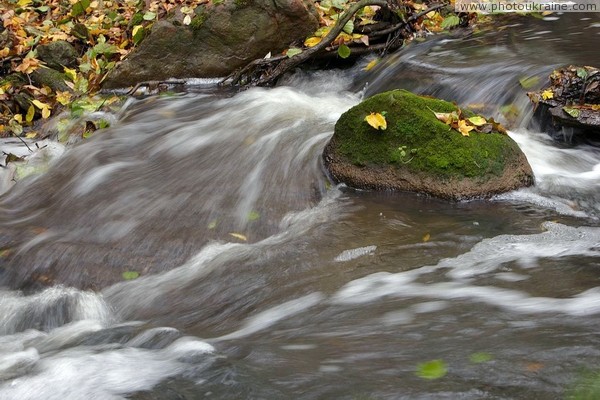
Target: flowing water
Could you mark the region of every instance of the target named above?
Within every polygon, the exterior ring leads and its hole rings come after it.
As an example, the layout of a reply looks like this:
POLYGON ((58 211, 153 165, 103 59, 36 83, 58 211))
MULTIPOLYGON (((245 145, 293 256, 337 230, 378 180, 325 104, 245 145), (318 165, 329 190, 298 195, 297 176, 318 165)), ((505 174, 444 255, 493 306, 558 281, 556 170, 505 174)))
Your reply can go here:
POLYGON ((369 73, 356 69, 294 75, 275 89, 251 89, 232 96, 215 89, 192 94, 131 100, 116 117, 113 127, 70 149, 43 175, 22 180, 1 198, 0 211, 2 258, 0 304, 0 399, 560 399, 585 369, 600 368, 600 149, 554 142, 530 123, 530 108, 518 80, 529 75, 544 78, 553 67, 568 62, 600 66, 600 19, 595 15, 570 14, 555 20, 510 19, 509 25, 463 38, 439 38, 406 48, 369 73), (535 171, 537 186, 487 200, 452 203, 406 193, 372 193, 330 186, 320 166, 320 155, 340 114, 369 94, 395 87, 450 98, 513 121, 512 137, 520 144, 535 171), (447 367, 447 375, 430 381, 416 375, 420 363, 441 359, 447 367), (121 272, 138 272, 139 279, 123 280, 121 272))

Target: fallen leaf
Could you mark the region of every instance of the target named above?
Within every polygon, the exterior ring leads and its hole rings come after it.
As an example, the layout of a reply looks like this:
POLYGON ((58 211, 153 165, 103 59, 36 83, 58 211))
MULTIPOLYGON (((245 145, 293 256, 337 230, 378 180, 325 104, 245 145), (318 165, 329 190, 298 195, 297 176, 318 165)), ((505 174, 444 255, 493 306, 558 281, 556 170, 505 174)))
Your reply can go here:
POLYGON ((245 235, 238 233, 229 233, 229 235, 235 238, 239 239, 243 241, 247 241, 247 237, 245 235))
POLYGON ((554 94, 552 90, 550 89, 545 89, 541 94, 542 99, 545 100, 551 99, 554 98, 554 94))
POLYGON ((429 241, 431 237, 429 233, 427 233, 423 236, 422 240, 423 242, 427 242, 429 241))
POLYGON ((138 278, 140 274, 136 271, 124 271, 122 274, 123 279, 126 280, 132 280, 138 278))
POLYGON ((447 374, 447 366, 443 360, 434 360, 425 362, 418 365, 417 368, 416 375, 421 378, 430 380, 437 379, 441 378, 447 374))
POLYGON ((458 126, 457 130, 464 136, 469 136, 469 132, 474 129, 476 128, 473 126, 468 125, 465 120, 459 120, 458 122, 458 126))
POLYGON ((304 43, 305 46, 308 47, 313 47, 322 41, 320 37, 311 37, 307 39, 306 39, 304 43))
POLYGON ((384 116, 380 113, 371 113, 365 117, 364 120, 365 121, 372 127, 378 130, 385 130, 387 127, 387 122, 384 116))
POLYGON ((366 71, 367 71, 371 70, 374 66, 378 64, 379 60, 380 59, 375 59, 371 61, 362 69, 366 71))
POLYGON ((487 123, 487 120, 484 118, 480 116, 476 116, 468 118, 468 121, 475 126, 479 127, 487 123))

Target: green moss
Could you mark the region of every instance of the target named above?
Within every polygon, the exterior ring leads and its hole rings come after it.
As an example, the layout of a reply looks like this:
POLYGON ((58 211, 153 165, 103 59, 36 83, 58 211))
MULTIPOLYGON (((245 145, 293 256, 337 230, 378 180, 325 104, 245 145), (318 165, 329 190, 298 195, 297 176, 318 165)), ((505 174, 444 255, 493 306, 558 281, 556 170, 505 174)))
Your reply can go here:
POLYGON ((432 111, 446 113, 458 110, 457 106, 446 101, 415 95, 402 89, 375 95, 342 115, 336 125, 334 137, 339 147, 339 153, 354 165, 393 165, 416 172, 434 173, 439 176, 454 177, 482 177, 489 174, 500 176, 504 169, 504 158, 511 153, 519 151, 518 147, 508 136, 496 133, 490 134, 471 132, 469 137, 465 137, 436 118, 432 111), (369 113, 386 111, 387 129, 383 131, 374 130, 363 120, 369 113), (410 153, 401 157, 401 148, 410 153))
POLYGON ((197 15, 193 18, 192 19, 190 23, 190 27, 195 30, 197 30, 201 28, 204 23, 206 19, 206 15, 203 13, 198 15, 197 15))
POLYGON ((247 6, 249 4, 250 0, 234 0, 234 4, 239 8, 247 6))

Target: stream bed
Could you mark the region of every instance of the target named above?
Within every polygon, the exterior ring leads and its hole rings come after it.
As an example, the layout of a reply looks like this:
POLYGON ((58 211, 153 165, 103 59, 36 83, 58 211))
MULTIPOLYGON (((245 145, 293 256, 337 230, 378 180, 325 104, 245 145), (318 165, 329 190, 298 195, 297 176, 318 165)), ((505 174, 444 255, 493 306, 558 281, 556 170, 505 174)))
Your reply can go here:
POLYGON ((553 68, 566 63, 600 66, 600 18, 595 14, 571 14, 543 19, 511 18, 505 25, 463 38, 443 37, 412 44, 367 73, 358 66, 349 70, 291 74, 277 89, 255 88, 233 95, 215 89, 166 97, 156 96, 129 101, 110 128, 67 150, 44 175, 22 179, 0 201, 0 305, 0 399, 174 399, 562 399, 586 372, 600 370, 600 147, 552 140, 531 121, 531 107, 518 79, 538 75, 541 85, 553 68), (453 100, 505 120, 535 171, 536 186, 481 201, 449 202, 407 193, 372 193, 329 184, 319 158, 338 117, 365 96, 400 87, 453 100), (446 369, 436 380, 420 377, 424 363, 435 361, 446 369))

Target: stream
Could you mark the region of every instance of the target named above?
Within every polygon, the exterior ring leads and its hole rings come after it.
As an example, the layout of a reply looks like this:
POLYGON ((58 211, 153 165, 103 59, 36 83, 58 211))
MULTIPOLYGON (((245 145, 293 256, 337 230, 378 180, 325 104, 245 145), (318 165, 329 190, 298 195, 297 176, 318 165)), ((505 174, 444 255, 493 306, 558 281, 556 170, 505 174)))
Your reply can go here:
POLYGON ((234 95, 214 87, 198 87, 185 94, 130 99, 114 118, 115 124, 67 150, 44 174, 23 179, 0 198, 0 388, 0 400, 131 399, 143 400, 207 399, 562 399, 586 372, 600 370, 600 148, 585 144, 554 141, 531 120, 531 106, 519 79, 539 76, 539 88, 553 68, 568 63, 600 66, 600 14, 572 14, 539 19, 518 17, 464 38, 445 36, 411 44, 367 72, 362 69, 368 60, 348 70, 293 73, 274 89, 253 88, 234 95), (483 201, 449 202, 408 193, 373 193, 329 184, 319 158, 339 116, 366 96, 399 87, 448 99, 505 121, 534 169, 537 185, 483 201), (425 379, 417 374, 423 363, 440 359, 448 372, 437 379, 425 379), (123 272, 139 274, 137 279, 123 280, 123 272))

